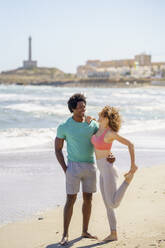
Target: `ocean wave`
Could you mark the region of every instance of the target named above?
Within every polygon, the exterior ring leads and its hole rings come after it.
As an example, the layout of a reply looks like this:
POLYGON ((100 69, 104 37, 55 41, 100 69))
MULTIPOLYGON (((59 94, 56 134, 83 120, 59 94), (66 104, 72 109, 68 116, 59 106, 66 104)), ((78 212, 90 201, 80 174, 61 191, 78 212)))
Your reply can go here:
POLYGON ((44 145, 46 145, 47 148, 49 148, 53 147, 56 134, 56 128, 42 129, 23 129, 16 128, 12 129, 3 130, 0 132, 1 136, 0 143, 0 151, 6 151, 26 148, 31 147, 40 147, 44 145))
POLYGON ((62 122, 66 120, 70 115, 67 105, 68 98, 73 94, 77 92, 83 92, 87 97, 87 113, 85 114, 98 118, 98 114, 101 110, 103 106, 108 105, 115 106, 119 109, 124 121, 121 129, 121 133, 139 132, 145 130, 155 130, 164 127, 165 117, 165 102, 164 104, 165 93, 162 89, 136 88, 126 89, 116 88, 108 88, 104 89, 98 88, 90 88, 86 89, 80 88, 64 88, 45 86, 27 86, 27 87, 15 85, 7 86, 0 85, 0 133, 1 137, 0 144, 0 149, 4 150, 24 147, 37 146, 41 144, 49 144, 55 136, 57 126, 62 122))
POLYGON ((45 106, 44 106, 41 104, 23 103, 19 104, 17 104, 9 105, 5 106, 4 109, 17 110, 24 112, 32 113, 36 113, 38 115, 40 113, 48 114, 49 115, 51 114, 56 115, 54 114, 62 115, 66 115, 66 117, 69 113, 68 108, 65 106, 61 104, 56 104, 55 107, 51 105, 45 106))

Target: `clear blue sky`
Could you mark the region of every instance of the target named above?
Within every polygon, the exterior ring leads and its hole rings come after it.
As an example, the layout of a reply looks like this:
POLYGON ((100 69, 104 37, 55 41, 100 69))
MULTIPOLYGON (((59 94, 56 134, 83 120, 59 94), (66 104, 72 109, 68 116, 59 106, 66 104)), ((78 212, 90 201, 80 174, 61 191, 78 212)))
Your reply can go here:
POLYGON ((38 61, 38 66, 56 67, 66 72, 76 72, 77 65, 85 64, 86 60, 91 59, 109 60, 123 58, 133 58, 135 54, 143 52, 152 54, 152 61, 165 61, 165 0, 67 0, 6 0, 1 2, 0 11, 0 71, 4 70, 13 69, 22 66, 22 61, 27 59, 28 36, 32 35, 33 59, 38 61))

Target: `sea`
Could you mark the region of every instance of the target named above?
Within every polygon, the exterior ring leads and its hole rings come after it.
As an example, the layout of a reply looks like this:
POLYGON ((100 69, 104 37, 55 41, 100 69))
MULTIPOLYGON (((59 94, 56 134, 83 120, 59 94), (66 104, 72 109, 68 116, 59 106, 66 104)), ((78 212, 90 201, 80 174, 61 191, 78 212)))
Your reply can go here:
MULTIPOLYGON (((65 176, 55 156, 54 149, 54 142, 58 125, 71 116, 67 106, 67 102, 70 96, 75 93, 83 93, 87 98, 87 114, 97 119, 99 111, 106 105, 114 106, 118 108, 122 116, 123 122, 120 134, 134 143, 136 163, 140 168, 160 165, 165 163, 165 87, 153 87, 119 88, 91 88, 40 86, 4 85, 0 84, 0 226, 13 222, 22 220, 33 217, 38 218, 43 212, 65 204, 65 176)), ((112 152, 116 158, 115 162, 121 172, 128 171, 130 166, 130 162, 129 153, 127 147, 115 141, 112 147, 112 152)), ((67 157, 66 144, 64 147, 64 156, 67 157)))

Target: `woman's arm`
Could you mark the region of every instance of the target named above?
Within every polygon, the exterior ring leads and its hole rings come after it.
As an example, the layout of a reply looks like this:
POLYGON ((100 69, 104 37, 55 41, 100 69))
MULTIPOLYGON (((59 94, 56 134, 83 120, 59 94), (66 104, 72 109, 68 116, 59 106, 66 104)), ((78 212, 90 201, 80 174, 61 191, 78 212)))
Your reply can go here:
POLYGON ((135 158, 134 145, 128 140, 121 136, 117 133, 115 132, 111 132, 110 136, 109 134, 109 140, 110 138, 112 143, 113 140, 116 140, 121 143, 127 146, 129 151, 131 162, 131 167, 129 173, 132 172, 130 173, 134 173, 137 169, 137 167, 135 163, 135 158))

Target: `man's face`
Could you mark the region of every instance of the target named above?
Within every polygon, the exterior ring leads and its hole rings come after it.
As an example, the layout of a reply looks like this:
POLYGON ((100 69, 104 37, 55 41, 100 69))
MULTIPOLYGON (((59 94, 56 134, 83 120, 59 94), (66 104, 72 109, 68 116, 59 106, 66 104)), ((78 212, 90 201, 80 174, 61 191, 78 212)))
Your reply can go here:
POLYGON ((78 116, 83 117, 84 117, 86 109, 86 105, 83 101, 79 101, 77 104, 76 109, 73 109, 73 113, 78 116))

